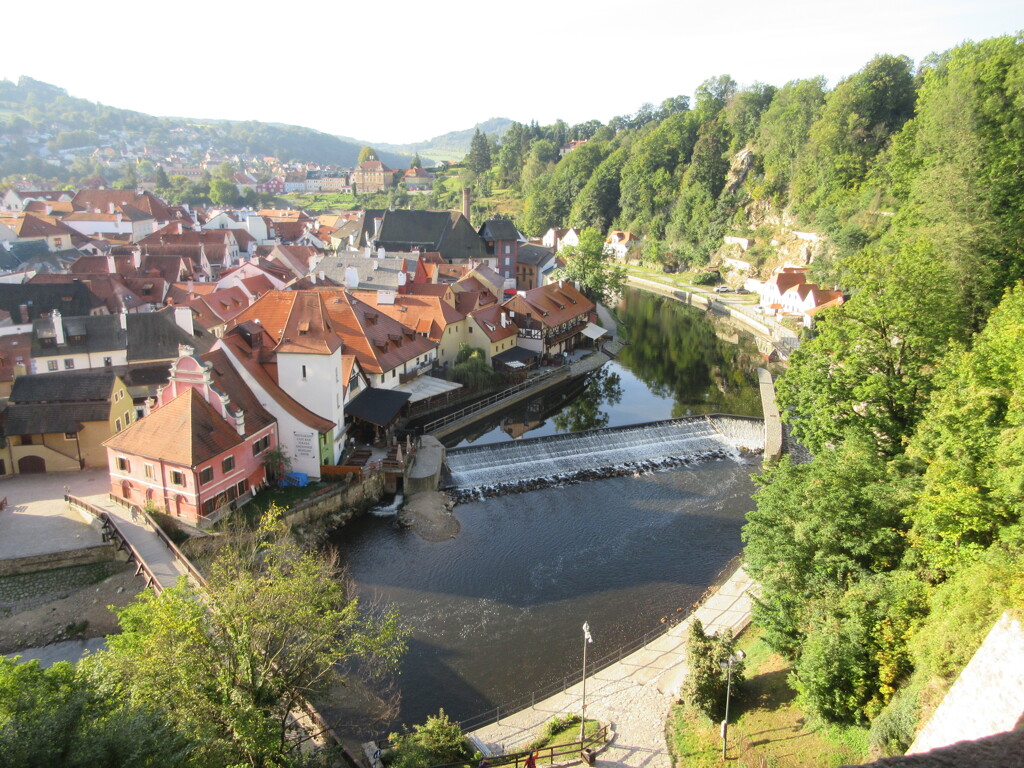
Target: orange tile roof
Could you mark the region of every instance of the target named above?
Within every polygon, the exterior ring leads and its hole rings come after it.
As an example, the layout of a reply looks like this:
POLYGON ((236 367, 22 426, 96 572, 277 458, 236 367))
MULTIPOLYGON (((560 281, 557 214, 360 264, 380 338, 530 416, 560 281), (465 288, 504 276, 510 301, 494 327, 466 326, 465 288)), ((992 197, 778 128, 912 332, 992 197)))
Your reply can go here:
POLYGON ((474 311, 470 316, 484 332, 491 342, 497 342, 518 335, 518 327, 508 318, 506 313, 501 306, 497 304, 474 311), (503 316, 505 320, 505 327, 501 326, 503 316))
POLYGON ((172 400, 105 441, 104 445, 115 450, 164 461, 183 466, 196 467, 245 442, 234 427, 225 421, 196 389, 190 388, 172 400))
POLYGON ((378 310, 405 326, 413 329, 420 333, 426 333, 430 340, 439 341, 448 325, 460 320, 464 317, 452 307, 441 300, 440 296, 407 294, 396 296, 393 304, 379 304, 379 292, 369 291, 353 291, 353 296, 378 310))

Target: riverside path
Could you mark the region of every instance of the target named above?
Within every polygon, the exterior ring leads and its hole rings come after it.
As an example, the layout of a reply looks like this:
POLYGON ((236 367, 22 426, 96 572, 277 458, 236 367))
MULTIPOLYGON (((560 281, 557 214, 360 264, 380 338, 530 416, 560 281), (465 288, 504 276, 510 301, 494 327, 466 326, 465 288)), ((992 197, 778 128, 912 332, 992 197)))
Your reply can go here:
MULTIPOLYGON (((685 646, 687 633, 694 618, 699 618, 709 635, 728 628, 736 634, 750 622, 752 581, 741 566, 686 619, 647 645, 609 667, 587 676, 587 716, 611 725, 615 738, 598 757, 601 765, 635 768, 671 768, 671 760, 665 741, 666 718, 687 674, 685 646)), ((582 684, 577 684, 547 699, 468 734, 496 755, 523 750, 540 735, 544 724, 554 716, 580 712, 582 701, 582 684)), ((600 627, 592 627, 596 645, 600 642, 600 627)))

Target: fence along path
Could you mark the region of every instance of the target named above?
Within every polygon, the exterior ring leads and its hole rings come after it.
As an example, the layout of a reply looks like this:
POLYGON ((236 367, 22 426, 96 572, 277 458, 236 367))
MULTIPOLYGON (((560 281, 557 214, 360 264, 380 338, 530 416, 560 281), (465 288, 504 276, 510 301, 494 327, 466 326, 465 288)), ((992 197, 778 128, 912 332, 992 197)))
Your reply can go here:
POLYGON ((120 549, 127 551, 132 561, 136 562, 137 572, 146 576, 148 586, 152 587, 158 594, 164 590, 175 585, 182 576, 189 578, 198 587, 204 586, 206 581, 148 515, 137 507, 126 507, 111 501, 108 496, 97 495, 84 498, 68 495, 64 497, 68 504, 87 513, 104 524, 104 536, 115 539, 120 549))
MULTIPOLYGON (((741 565, 693 614, 645 646, 614 664, 597 672, 587 672, 586 716, 612 725, 616 738, 600 756, 601 765, 635 768, 671 768, 671 761, 665 742, 665 721, 671 704, 677 697, 686 674, 685 642, 688 629, 695 617, 700 619, 706 631, 713 633, 729 627, 736 634, 750 622, 752 582, 741 565)), ((582 684, 576 684, 544 700, 509 715, 502 714, 498 721, 473 731, 469 736, 495 754, 520 751, 538 736, 546 722, 554 716, 580 712, 582 701, 582 684)), ((591 627, 596 645, 600 642, 600 627, 591 627)))

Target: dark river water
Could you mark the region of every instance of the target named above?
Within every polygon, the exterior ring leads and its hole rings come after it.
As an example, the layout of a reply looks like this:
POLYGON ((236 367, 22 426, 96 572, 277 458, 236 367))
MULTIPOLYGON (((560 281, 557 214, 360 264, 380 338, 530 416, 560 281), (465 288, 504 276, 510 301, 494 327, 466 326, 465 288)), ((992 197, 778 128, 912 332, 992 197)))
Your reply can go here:
MULTIPOLYGON (((400 721, 417 724, 442 707, 456 720, 467 720, 500 706, 504 711, 547 693, 581 671, 582 622, 589 622, 595 642, 587 651, 590 663, 612 655, 660 627, 663 619, 688 611, 741 549, 740 532, 753 488, 750 476, 759 464, 724 459, 647 475, 614 478, 493 498, 454 508, 462 530, 456 538, 438 543, 427 542, 411 531, 395 529, 391 518, 367 516, 335 533, 333 541, 363 597, 394 604, 413 631, 399 680, 402 695, 400 721)), ((459 438, 460 445, 659 420, 692 413, 719 412, 761 415, 756 392, 756 354, 721 340, 699 311, 633 292, 619 312, 631 341, 616 361, 590 377, 509 412, 459 438)))

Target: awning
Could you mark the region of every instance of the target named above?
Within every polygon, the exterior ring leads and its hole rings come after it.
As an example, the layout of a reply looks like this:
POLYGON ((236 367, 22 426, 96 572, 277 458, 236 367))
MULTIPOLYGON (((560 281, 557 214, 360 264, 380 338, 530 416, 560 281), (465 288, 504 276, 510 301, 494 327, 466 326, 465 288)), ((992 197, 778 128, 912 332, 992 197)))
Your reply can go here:
POLYGON ((508 365, 513 362, 527 364, 533 361, 539 356, 539 352, 516 346, 497 354, 493 356, 492 361, 498 363, 508 365))
POLYGON ((594 340, 608 334, 607 330, 600 327, 593 323, 589 323, 582 329, 582 334, 588 338, 594 340))
POLYGON ((345 408, 345 413, 351 417, 383 427, 390 425, 410 398, 409 393, 377 388, 368 388, 355 397, 345 408))
POLYGON ((415 402, 433 397, 462 387, 460 383, 446 381, 429 375, 421 375, 396 387, 394 391, 410 393, 410 402, 415 402))

